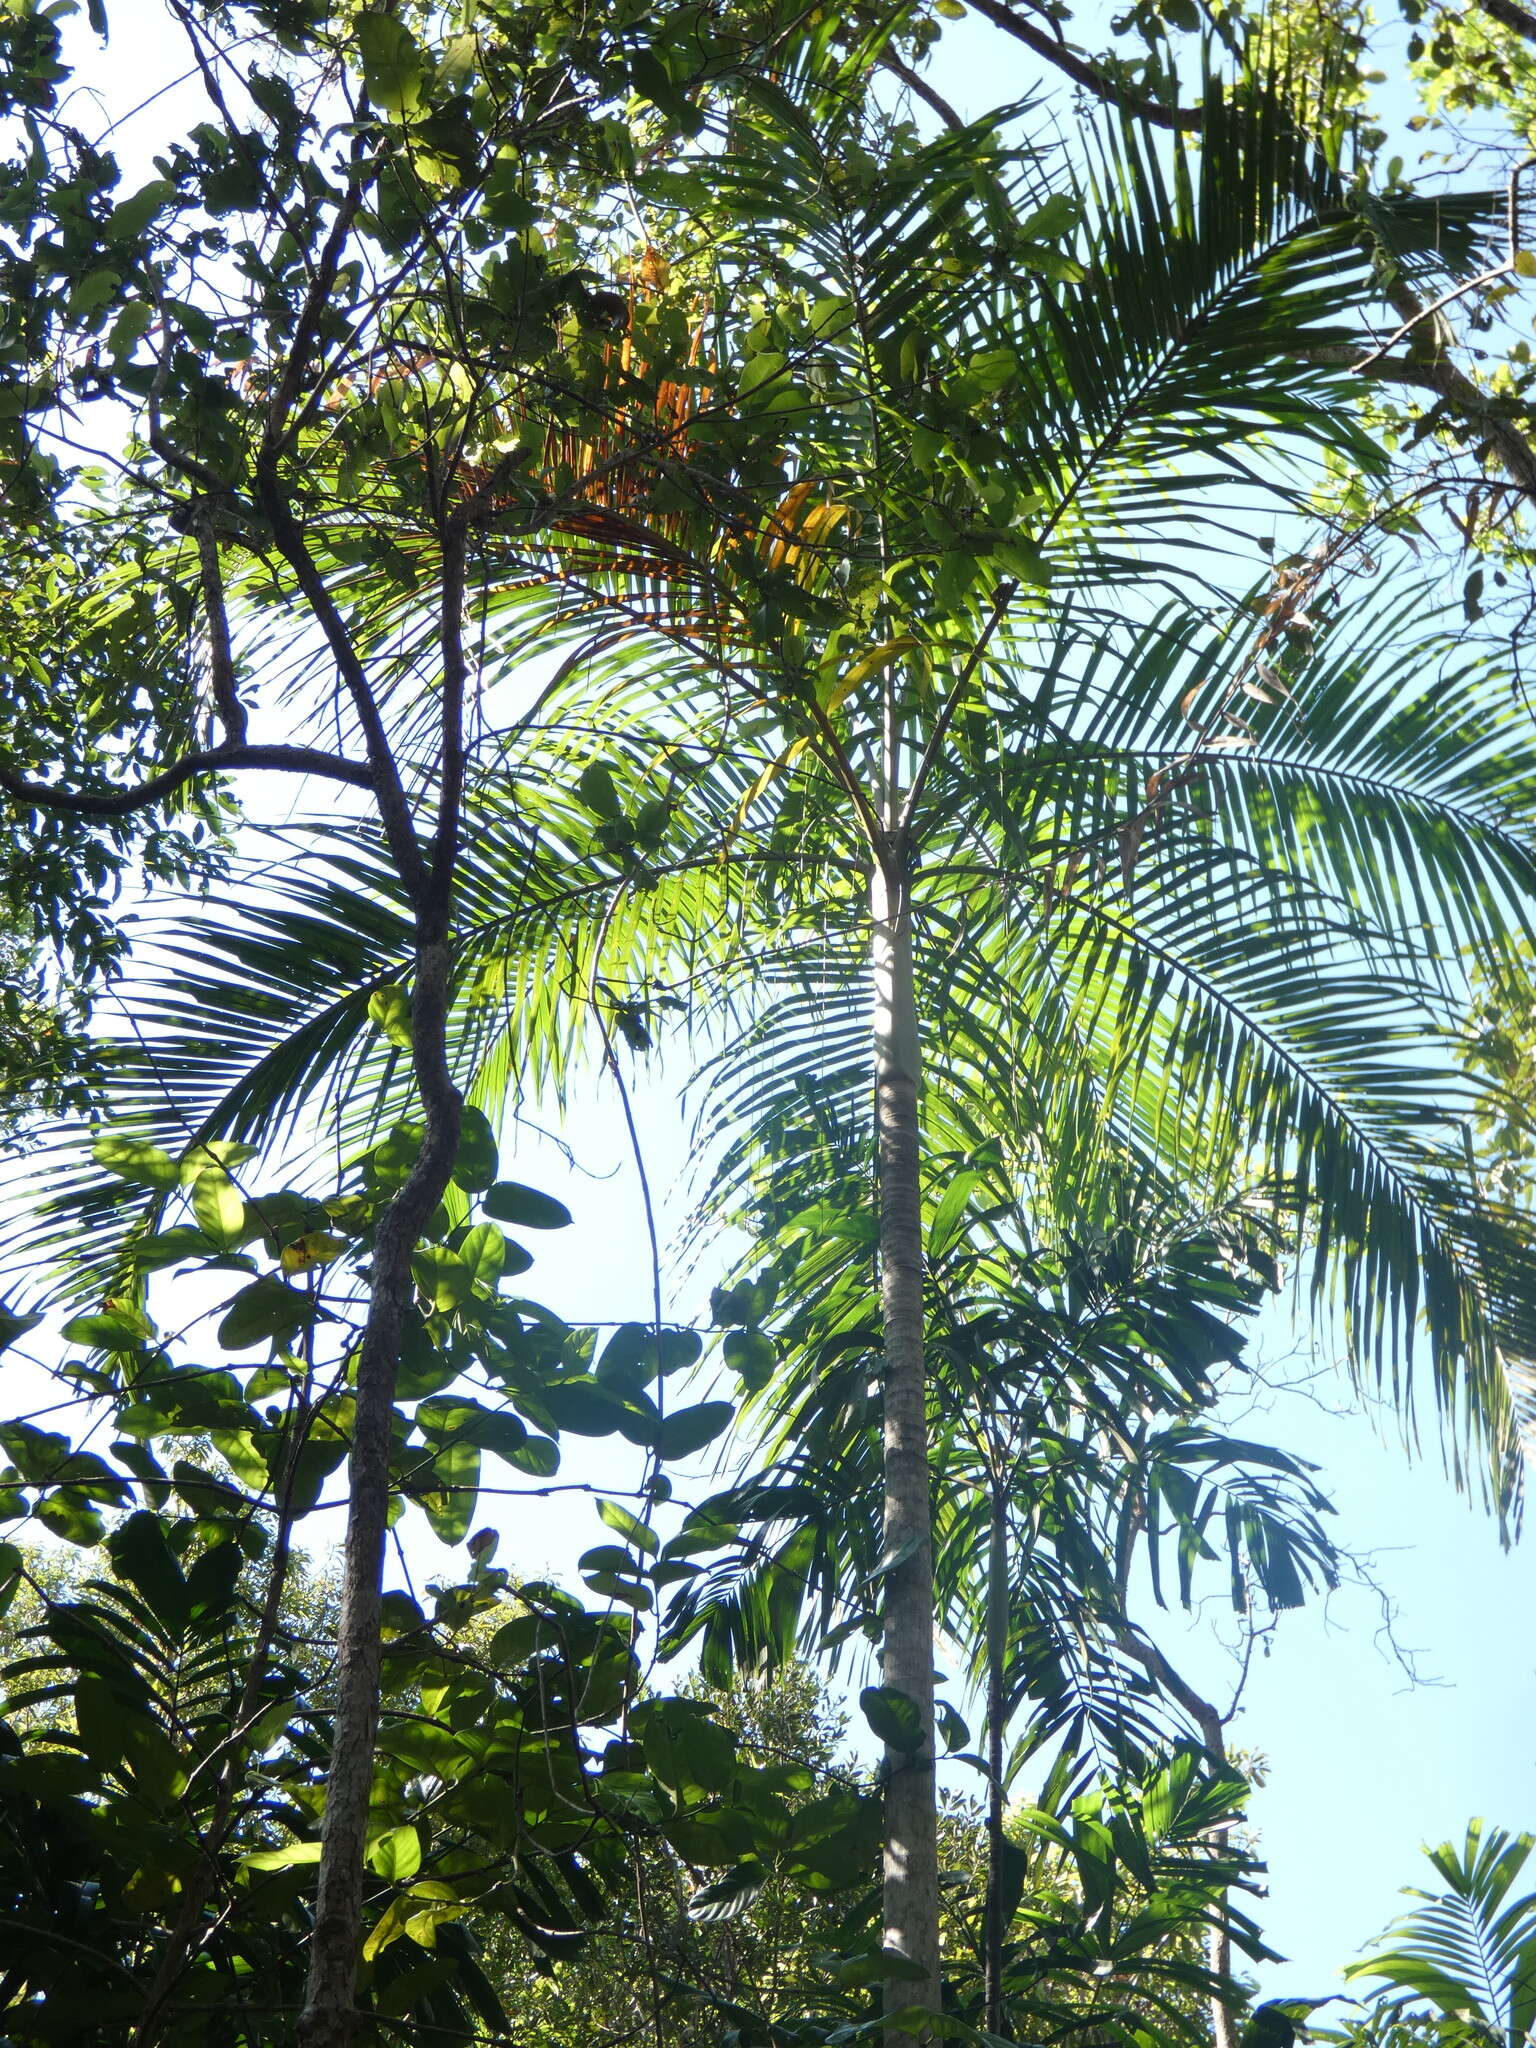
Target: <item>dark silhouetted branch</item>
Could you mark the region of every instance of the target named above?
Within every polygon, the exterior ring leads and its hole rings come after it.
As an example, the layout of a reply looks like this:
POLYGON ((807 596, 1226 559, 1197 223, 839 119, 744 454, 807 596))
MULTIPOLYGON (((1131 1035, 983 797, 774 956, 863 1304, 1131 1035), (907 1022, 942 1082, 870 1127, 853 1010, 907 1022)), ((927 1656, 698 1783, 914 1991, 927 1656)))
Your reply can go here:
POLYGON ((1159 126, 1181 132, 1197 133, 1203 126, 1203 110, 1168 105, 1132 87, 1025 19, 1016 9, 998 0, 969 0, 975 11, 1100 99, 1159 126))
POLYGON ((880 60, 883 67, 902 82, 911 92, 926 103, 952 131, 963 132, 967 125, 948 101, 910 66, 892 52, 886 51, 880 60))
POLYGON ((127 816, 170 795, 188 781, 201 774, 246 769, 274 770, 312 775, 366 789, 372 789, 373 777, 366 766, 317 749, 284 745, 227 745, 192 752, 139 785, 117 791, 79 792, 27 780, 0 764, 0 787, 14 802, 42 809, 103 818, 127 816))

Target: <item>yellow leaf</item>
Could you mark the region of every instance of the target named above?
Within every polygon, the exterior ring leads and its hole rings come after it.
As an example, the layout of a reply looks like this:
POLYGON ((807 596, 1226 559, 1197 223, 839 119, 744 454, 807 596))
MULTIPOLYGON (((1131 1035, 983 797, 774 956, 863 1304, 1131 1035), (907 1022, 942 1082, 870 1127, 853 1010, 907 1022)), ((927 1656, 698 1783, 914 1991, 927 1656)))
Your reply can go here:
POLYGON ((837 527, 848 516, 850 508, 844 503, 827 502, 808 506, 799 522, 796 544, 784 547, 784 566, 793 572, 802 585, 809 585, 819 564, 816 557, 807 551, 823 547, 837 527))
POLYGON ((759 544, 760 552, 769 567, 781 566, 785 559, 803 507, 816 488, 815 479, 802 479, 793 486, 770 517, 767 528, 759 544))
POLYGON ((404 1934, 407 1914, 410 1909, 404 1899, 397 1897, 367 1935, 362 1951, 364 1961, 372 1961, 384 1948, 404 1934))
POLYGON ((818 700, 826 711, 833 712, 866 680, 893 661, 916 648, 920 644, 914 635, 903 635, 880 643, 861 657, 842 677, 838 678, 824 694, 818 689, 818 700))
POLYGON ((425 1946, 435 1946, 435 1930, 437 1921, 460 1917, 466 1908, 450 1886, 437 1880, 422 1880, 413 1884, 407 1892, 396 1898, 368 1935, 363 1946, 363 1959, 370 1961, 385 1947, 406 1932, 425 1946), (424 1923, 431 1933, 425 1940, 416 1930, 424 1923))
POLYGON ((639 268, 640 281, 648 290, 659 293, 665 291, 670 280, 670 263, 660 250, 651 245, 647 245, 640 259, 639 268))
POLYGON ((306 1232, 283 1249, 280 1256, 283 1272, 291 1274, 301 1272, 335 1258, 345 1247, 345 1241, 325 1231, 306 1232))
POLYGON ((751 806, 782 772, 788 769, 810 744, 809 738, 803 737, 793 742, 787 749, 756 776, 738 805, 728 837, 733 837, 745 818, 751 806))
POLYGON ((321 1853, 321 1842, 316 1840, 292 1842, 279 1849, 251 1853, 242 1858, 243 1867, 263 1871, 284 1869, 300 1865, 319 1864, 321 1853))

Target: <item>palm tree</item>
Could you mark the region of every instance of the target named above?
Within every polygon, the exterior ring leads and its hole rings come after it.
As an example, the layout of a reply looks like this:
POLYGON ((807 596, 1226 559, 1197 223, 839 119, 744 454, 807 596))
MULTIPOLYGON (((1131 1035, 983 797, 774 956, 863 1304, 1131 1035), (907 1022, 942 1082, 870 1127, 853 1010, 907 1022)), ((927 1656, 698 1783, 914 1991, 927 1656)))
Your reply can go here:
MULTIPOLYGON (((1055 1245, 1040 1241, 1041 1202, 1020 1200, 993 1156, 956 1162, 925 1211, 928 1415, 933 1473, 936 1615, 985 1709, 980 1758, 953 1703, 939 1710, 945 1745, 985 1771, 989 1867, 981 1939, 986 2030, 1006 2036, 1015 1983, 1008 1897, 1007 1796, 1020 1769, 1054 1742, 1068 1792, 1152 1769, 1176 1740, 1200 1744, 1218 1771, 1228 1767, 1223 1714, 1185 1681, 1136 1612, 1140 1590, 1190 1606, 1203 1559, 1226 1571, 1239 1612, 1300 1606, 1312 1587, 1336 1583, 1337 1557, 1320 1518, 1328 1507, 1305 1466, 1272 1447, 1224 1435, 1211 1417, 1220 1373, 1241 1361, 1248 1320, 1273 1284, 1272 1230, 1239 1201, 1225 1215, 1191 1217, 1172 1194, 1124 1178, 1098 1223, 1055 1245)), ((868 1197, 857 1178, 840 1190, 830 1172, 807 1230, 802 1193, 791 1186, 776 1217, 761 1220, 756 1273, 717 1295, 719 1318, 741 1322, 778 1354, 775 1373, 759 1397, 758 1433, 774 1453, 768 1464, 700 1505, 693 1522, 741 1530, 735 1549, 676 1594, 666 1620, 673 1643, 700 1638, 703 1664, 725 1681, 733 1667, 771 1668, 805 1643, 834 1646, 878 1635, 880 1456, 867 1389, 879 1373, 878 1301, 858 1237, 827 1228, 830 1216, 856 1217, 868 1197)), ((1218 2033, 1229 2030, 1225 1929, 1212 1928, 1218 2033)))

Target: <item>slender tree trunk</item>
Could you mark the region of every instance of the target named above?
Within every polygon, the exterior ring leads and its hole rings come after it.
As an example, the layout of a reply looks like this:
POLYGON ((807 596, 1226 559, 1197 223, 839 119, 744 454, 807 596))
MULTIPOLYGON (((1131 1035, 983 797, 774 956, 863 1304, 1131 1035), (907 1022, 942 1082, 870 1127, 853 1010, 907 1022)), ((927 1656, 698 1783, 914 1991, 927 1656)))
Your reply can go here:
POLYGON ((1006 1797, 1004 1785, 1005 1685, 1009 1613, 1009 1565, 1006 1481, 1001 1471, 994 1471, 990 1484, 988 1577, 986 1592, 986 1683, 987 1761, 989 1777, 987 1825, 988 1856, 984 1927, 984 1987, 986 2031, 1007 2039, 1003 1984, 1003 1953, 1007 1930, 1004 1893, 1004 1870, 1006 1797))
POLYGON ((395 1391, 405 1318, 412 1298, 411 1258, 425 1226, 447 1187, 458 1143, 462 1103, 449 1075, 444 1048, 449 976, 449 947, 441 936, 417 948, 411 1025, 418 1085, 426 1108, 426 1133, 417 1161, 379 1224, 371 1277, 371 1298, 357 1368, 357 1402, 349 1467, 349 1503, 336 1657, 337 1699, 322 1832, 322 1852, 305 2005, 296 2033, 300 2048, 343 2048, 353 2034, 356 1972, 359 1954, 365 1855, 379 1706, 382 1582, 389 1501, 395 1391))
MULTIPOLYGON (((1158 1683, 1184 1707, 1199 1728, 1204 1746, 1213 1761, 1224 1764, 1229 1761, 1222 1718, 1214 1705, 1196 1692, 1153 1644, 1125 1623, 1117 1631, 1117 1641, 1140 1661, 1158 1683)), ((1239 2048, 1240 2032, 1234 2013, 1224 1999, 1214 1994, 1209 2001, 1214 2048, 1239 2048)), ((1231 1939, 1223 1911, 1222 1922, 1207 1929, 1206 1946, 1208 1968, 1222 1978, 1231 1977, 1231 1939)), ((1214 1831, 1212 1842, 1219 1856, 1226 1854, 1229 1844, 1229 1829, 1214 1831)))
MULTIPOLYGON (((451 919, 466 769, 463 722, 467 670, 463 634, 468 525, 474 506, 465 503, 443 523, 442 654, 438 813, 428 858, 424 859, 381 728, 376 746, 388 763, 388 777, 376 776, 380 816, 414 905, 414 972, 411 1007, 412 1070, 426 1122, 421 1149, 402 1187, 384 1211, 376 1233, 368 1312, 358 1359, 347 1523, 336 1659, 337 1702, 328 1777, 305 2006, 296 2031, 297 2048, 345 2048, 356 2030, 355 1987, 361 1945, 365 1861, 379 1705, 382 1593, 397 1379, 405 1321, 413 1295, 412 1256, 450 1180, 461 1132, 463 1107, 447 1057, 447 1027, 451 993, 451 919)), ((323 586, 311 600, 317 616, 333 630, 333 643, 356 670, 354 696, 376 721, 376 706, 323 586)), ((313 583, 313 565, 290 534, 293 561, 313 583)))
MULTIPOLYGON (((1239 2030, 1232 2010, 1223 1998, 1213 1995, 1210 2005, 1215 2048, 1239 2048, 1239 2030)), ((1209 1929, 1207 1939, 1209 1968, 1217 1975, 1229 1978, 1231 1974, 1231 1937, 1224 1920, 1222 1925, 1209 1929)), ((1222 1829, 1215 1838, 1218 1853, 1225 1853, 1228 1845, 1228 1832, 1222 1829)))
POLYGON ((938 1866, 934 1731, 934 1611, 930 1484, 927 1441, 918 1108, 920 1050, 914 994, 910 886, 905 875, 880 862, 872 888, 880 1279, 883 1337, 884 1544, 891 1566, 884 1578, 882 1681, 916 1703, 921 1745, 913 1752, 887 1747, 882 1873, 885 1947, 922 1966, 921 1979, 891 1979, 885 1987, 887 2012, 914 2005, 937 2012, 940 2006, 938 1866))

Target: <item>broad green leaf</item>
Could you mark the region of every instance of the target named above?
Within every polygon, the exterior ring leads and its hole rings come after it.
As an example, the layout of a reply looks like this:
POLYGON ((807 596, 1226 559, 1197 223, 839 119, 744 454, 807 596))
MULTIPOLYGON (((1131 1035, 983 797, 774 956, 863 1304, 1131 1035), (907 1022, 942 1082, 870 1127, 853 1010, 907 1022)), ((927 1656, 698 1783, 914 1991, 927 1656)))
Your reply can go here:
POLYGON ((368 1003, 368 1018, 390 1043, 409 1052, 412 1047, 410 998, 406 992, 395 984, 388 984, 373 992, 368 1003))
POLYGON ((1053 195, 1019 224, 1018 232, 1021 239, 1035 241, 1057 239, 1074 231, 1082 217, 1082 209, 1078 201, 1069 194, 1059 193, 1053 195))
POLYGON ((237 1597, 244 1560, 240 1547, 234 1541, 223 1541, 213 1545, 196 1558, 185 1576, 191 1619, 207 1624, 222 1624, 228 1621, 237 1597))
POLYGON ((179 1170, 175 1161, 162 1149, 145 1140, 107 1135, 97 1139, 91 1149, 94 1159, 117 1177, 133 1184, 164 1190, 175 1187, 179 1178, 179 1170))
POLYGON ((135 1588, 150 1609, 169 1631, 179 1631, 185 1624, 189 1611, 187 1584, 182 1566, 168 1543, 160 1516, 141 1510, 128 1517, 111 1535, 106 1546, 118 1574, 135 1588))
POLYGON ((366 1155, 371 1176, 387 1187, 404 1181, 419 1154, 425 1131, 423 1124, 413 1122, 402 1122, 394 1127, 388 1135, 366 1155))
POLYGON ((420 1834, 415 1826, 403 1825, 391 1829, 376 1838, 368 1847, 366 1859, 369 1868, 388 1881, 403 1881, 415 1877, 422 1864, 422 1847, 420 1834))
POLYGON ((642 1387, 657 1375, 658 1347, 654 1331, 643 1323, 631 1322, 620 1325, 608 1338, 594 1366, 594 1377, 605 1386, 633 1389, 642 1387))
POLYGON ((239 1243, 246 1226, 246 1204, 238 1190, 222 1170, 211 1168, 202 1172, 193 1185, 191 1199, 193 1213, 200 1228, 216 1246, 227 1249, 239 1243))
POLYGON ((528 193, 529 172, 521 156, 506 156, 496 159, 482 185, 479 203, 479 217, 503 232, 529 227, 536 218, 536 209, 528 193))
POLYGON ((214 1252, 215 1248, 201 1230, 189 1225, 180 1225, 135 1241, 131 1249, 132 1262, 142 1270, 153 1271, 198 1258, 206 1258, 214 1252))
POLYGON ((449 1443, 432 1458, 431 1479, 423 1484, 420 1500, 433 1531, 440 1541, 454 1546, 465 1538, 474 1520, 481 1469, 481 1451, 477 1445, 461 1440, 449 1443))
POLYGON ((267 1490, 271 1477, 267 1460, 249 1430, 214 1429, 210 1431, 210 1440, 241 1484, 254 1494, 261 1494, 267 1490))
POLYGON ((311 1298, 271 1276, 263 1276, 239 1292, 232 1300, 218 1328, 219 1343, 232 1352, 249 1349, 262 1343, 286 1339, 316 1317, 317 1309, 311 1298))
POLYGON ((478 1193, 490 1189, 497 1176, 498 1150, 493 1127, 483 1111, 469 1104, 463 1111, 460 1137, 451 1178, 467 1193, 478 1193))
POLYGON ((966 1722, 949 1701, 941 1699, 936 1706, 936 1720, 938 1731, 947 1751, 952 1752, 965 1750, 970 1742, 970 1731, 966 1722))
POLYGON ((706 1923, 730 1921, 751 1905, 760 1893, 767 1879, 767 1869, 755 1857, 738 1864, 723 1876, 700 1888, 690 1898, 688 1908, 689 1918, 706 1923))
POLYGON ((824 342, 850 338, 856 332, 857 310, 853 301, 845 296, 835 295, 814 301, 808 311, 808 322, 813 333, 824 342))
POLYGON ((732 1330, 724 1339, 722 1353, 726 1364, 739 1375, 748 1391, 753 1393, 766 1385, 777 1364, 777 1350, 773 1341, 765 1332, 755 1329, 732 1330))
POLYGON ((77 1546, 91 1547, 101 1542, 106 1534, 105 1524, 100 1513, 78 1489, 64 1488, 40 1498, 33 1506, 32 1514, 51 1533, 77 1546))
POLYGON ((742 369, 737 384, 738 394, 743 398, 780 386, 788 380, 788 359, 781 351, 763 351, 749 358, 742 369))
POLYGON ((601 1436, 617 1433, 624 1419, 624 1404, 615 1391, 584 1375, 552 1382, 538 1390, 537 1403, 544 1408, 554 1428, 580 1435, 601 1436))
POLYGON ((484 1195, 481 1206, 488 1217, 523 1228, 553 1229, 567 1227, 572 1221, 571 1212, 562 1202, 536 1189, 511 1181, 497 1181, 484 1195))
POLYGON ((649 1588, 631 1577, 608 1571, 598 1571, 583 1575, 585 1585, 600 1598, 617 1601, 639 1612, 650 1612, 655 1598, 649 1588))
POLYGON ((0 1352, 43 1323, 42 1314, 19 1315, 0 1306, 0 1352))
POLYGON ((63 1327, 61 1334, 67 1343, 81 1344, 109 1352, 124 1352, 142 1348, 154 1335, 153 1327, 140 1311, 125 1304, 115 1304, 99 1311, 71 1318, 63 1327))
POLYGON ((1011 541, 997 543, 992 551, 997 561, 1011 574, 1024 583, 1035 587, 1048 588, 1053 580, 1053 568, 1045 557, 1025 544, 1011 541))
POLYGON ((870 1728, 887 1746, 913 1754, 922 1747, 924 1738, 920 1713, 916 1702, 905 1692, 887 1685, 870 1685, 861 1691, 860 1704, 870 1728))
POLYGON ((524 1444, 515 1449, 498 1452, 505 1462, 531 1476, 542 1478, 552 1477, 560 1468, 560 1453, 558 1445, 552 1439, 539 1435, 530 1435, 524 1444))
POLYGON ((356 28, 366 90, 375 108, 396 120, 409 120, 422 109, 423 56, 408 28, 394 15, 369 11, 357 17, 356 28))
POLYGON ((204 1173, 222 1173, 227 1176, 231 1168, 248 1162, 257 1156, 257 1147, 246 1143, 229 1140, 203 1140, 190 1148, 179 1164, 179 1178, 182 1185, 191 1187, 204 1173))
POLYGON ((589 810, 608 822, 616 822, 623 817, 622 803, 615 783, 612 769, 605 762, 595 761, 588 764, 578 776, 576 787, 581 800, 589 810))
POLYGON ((501 1230, 491 1223, 482 1223, 471 1228, 460 1242, 458 1256, 470 1272, 473 1283, 478 1288, 494 1292, 506 1261, 508 1242, 501 1230))
POLYGON ((655 1556, 659 1549, 659 1539, 654 1530, 642 1522, 625 1506, 610 1499, 600 1498, 597 1502, 598 1513, 603 1522, 648 1555, 655 1556))
POLYGON ((683 1459, 695 1453, 723 1433, 731 1424, 735 1412, 733 1404, 725 1400, 701 1404, 680 1410, 666 1416, 656 1436, 655 1448, 665 1460, 683 1459))
POLYGON ((474 1277, 469 1266, 458 1255, 442 1246, 428 1244, 419 1247, 412 1257, 412 1272, 418 1287, 437 1313, 449 1313, 472 1297, 474 1277))
POLYGON ((646 1761, 659 1780, 671 1790, 694 1788, 715 1794, 725 1790, 736 1765, 737 1743, 732 1733, 688 1700, 662 1700, 646 1712, 641 1739, 646 1761))

